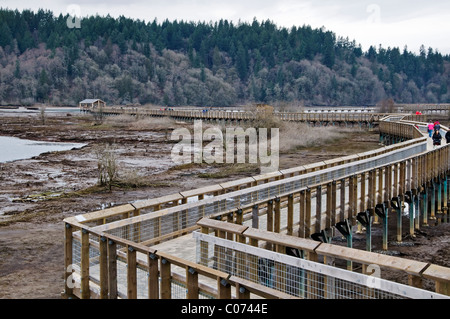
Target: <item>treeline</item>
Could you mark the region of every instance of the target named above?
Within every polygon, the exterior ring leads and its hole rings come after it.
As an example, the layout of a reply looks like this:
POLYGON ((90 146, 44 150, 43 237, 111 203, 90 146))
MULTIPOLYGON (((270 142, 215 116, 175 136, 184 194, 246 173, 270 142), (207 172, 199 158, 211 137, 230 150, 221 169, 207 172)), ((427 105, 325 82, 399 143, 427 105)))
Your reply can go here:
POLYGON ((356 42, 322 29, 313 29, 309 26, 282 28, 270 21, 246 23, 235 23, 225 20, 213 23, 179 21, 147 22, 121 17, 117 18, 92 16, 81 19, 79 28, 73 28, 73 19, 67 15, 54 16, 51 11, 14 11, 0 8, 0 104, 29 104, 44 102, 59 105, 75 105, 84 98, 101 98, 109 104, 136 104, 226 106, 252 102, 293 102, 306 105, 373 105, 389 97, 399 103, 450 103, 449 84, 450 58, 431 48, 426 49, 422 46, 418 56, 407 49, 372 47, 365 53, 356 42))

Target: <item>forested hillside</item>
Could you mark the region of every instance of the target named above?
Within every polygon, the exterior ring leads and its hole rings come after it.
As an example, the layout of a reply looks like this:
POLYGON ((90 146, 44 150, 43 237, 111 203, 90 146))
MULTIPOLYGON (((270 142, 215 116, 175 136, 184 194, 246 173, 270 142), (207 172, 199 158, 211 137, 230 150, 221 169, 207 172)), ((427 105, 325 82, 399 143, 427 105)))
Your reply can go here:
POLYGON ((269 21, 254 21, 250 23, 231 22, 226 20, 216 22, 158 21, 146 22, 122 17, 118 18, 94 16, 82 18, 79 29, 68 27, 69 16, 56 16, 50 11, 14 11, 0 8, 0 104, 31 104, 43 102, 58 105, 75 105, 84 98, 101 98, 109 104, 148 103, 172 106, 186 105, 209 106, 226 106, 252 102, 295 102, 305 105, 373 105, 384 99, 391 98, 398 103, 450 103, 450 57, 443 55, 433 48, 422 48, 418 56, 405 48, 372 47, 365 53, 356 42, 322 29, 313 29, 309 26, 282 28, 269 21))

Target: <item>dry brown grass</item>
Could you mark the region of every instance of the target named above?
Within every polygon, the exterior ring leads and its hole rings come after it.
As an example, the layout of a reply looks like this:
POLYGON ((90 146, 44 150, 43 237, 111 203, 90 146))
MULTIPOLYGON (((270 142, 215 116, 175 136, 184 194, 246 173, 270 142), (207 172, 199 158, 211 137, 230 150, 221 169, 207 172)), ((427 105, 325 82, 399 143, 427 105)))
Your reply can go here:
POLYGON ((170 118, 166 117, 151 117, 139 115, 135 116, 127 115, 119 115, 106 118, 108 119, 104 122, 114 128, 119 128, 136 131, 146 131, 150 130, 157 131, 163 130, 174 129, 177 127, 176 121, 170 118))
POLYGON ((291 122, 289 123, 284 122, 280 128, 280 152, 284 153, 296 150, 300 148, 312 147, 329 144, 336 140, 344 137, 346 132, 341 129, 343 128, 329 127, 312 127, 304 123, 295 123, 291 122))
POLYGON ((273 114, 267 114, 257 113, 257 119, 253 121, 246 123, 244 128, 253 127, 258 129, 263 128, 271 129, 275 128, 279 128, 279 152, 284 153, 294 151, 300 148, 312 147, 316 146, 325 145, 338 139, 343 138, 348 130, 343 128, 331 127, 313 127, 305 123, 295 122, 287 122, 281 120, 273 114))

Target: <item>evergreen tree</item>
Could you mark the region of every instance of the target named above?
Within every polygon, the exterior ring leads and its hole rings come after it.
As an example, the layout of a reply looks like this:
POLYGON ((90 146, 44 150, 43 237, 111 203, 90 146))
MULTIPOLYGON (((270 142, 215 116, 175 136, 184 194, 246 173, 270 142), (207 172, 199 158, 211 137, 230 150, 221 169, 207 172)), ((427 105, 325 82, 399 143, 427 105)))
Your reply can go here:
POLYGON ((12 43, 13 37, 10 29, 6 22, 3 22, 3 23, 0 28, 0 46, 3 47, 9 46, 13 44, 12 43))
POLYGON ((236 61, 236 66, 239 76, 242 81, 245 81, 247 77, 248 71, 247 53, 246 52, 242 44, 240 43, 238 47, 236 61))
POLYGON ((104 95, 113 104, 138 98, 141 103, 169 103, 173 105, 184 103, 218 105, 252 102, 303 101, 306 105, 317 104, 375 104, 380 98, 391 97, 398 103, 411 102, 443 102, 449 100, 450 56, 440 54, 436 49, 421 47, 418 55, 405 48, 385 48, 372 46, 364 53, 359 45, 347 38, 336 38, 335 33, 305 25, 300 27, 280 28, 269 20, 235 24, 224 19, 214 23, 164 20, 161 24, 156 19, 148 23, 122 16, 118 18, 95 16, 82 18, 82 29, 67 28, 67 15, 54 16, 50 11, 15 11, 0 9, 0 64, 2 99, 7 102, 30 98, 47 101, 51 91, 59 91, 59 99, 69 104, 76 104, 75 99, 86 97, 88 91, 95 88, 96 94, 104 95))

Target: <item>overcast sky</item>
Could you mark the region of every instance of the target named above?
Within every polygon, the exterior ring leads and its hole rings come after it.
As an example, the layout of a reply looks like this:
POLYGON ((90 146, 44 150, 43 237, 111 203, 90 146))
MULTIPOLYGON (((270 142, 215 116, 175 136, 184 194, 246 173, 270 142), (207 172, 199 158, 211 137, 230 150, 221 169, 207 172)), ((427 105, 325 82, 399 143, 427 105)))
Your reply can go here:
POLYGON ((152 22, 156 18, 160 22, 166 19, 174 20, 214 22, 223 19, 235 22, 250 22, 255 18, 260 22, 269 19, 280 27, 287 27, 309 25, 314 28, 324 27, 339 36, 346 37, 362 45, 364 52, 371 46, 398 47, 402 50, 407 44, 408 50, 418 53, 421 45, 435 49, 444 54, 450 54, 450 0, 432 0, 428 1, 418 0, 317 0, 313 1, 295 0, 194 0, 172 0, 168 1, 156 0, 102 0, 98 1, 78 0, 43 0, 35 1, 13 0, 0 0, 0 7, 12 9, 29 9, 36 10, 40 8, 51 10, 57 15, 75 12, 83 17, 98 14, 102 16, 109 14, 114 17, 123 16, 152 22))

